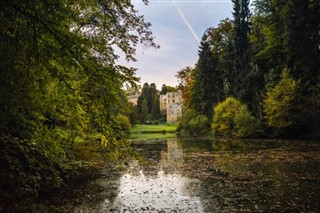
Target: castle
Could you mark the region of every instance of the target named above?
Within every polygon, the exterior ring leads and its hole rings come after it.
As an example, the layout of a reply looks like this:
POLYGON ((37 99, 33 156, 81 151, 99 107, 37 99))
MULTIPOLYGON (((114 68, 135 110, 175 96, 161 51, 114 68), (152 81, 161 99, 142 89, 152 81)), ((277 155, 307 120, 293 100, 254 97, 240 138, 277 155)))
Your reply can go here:
POLYGON ((134 105, 135 106, 136 106, 138 102, 138 98, 140 94, 131 94, 133 95, 129 95, 128 98, 128 102, 134 105))
MULTIPOLYGON (((167 123, 175 123, 182 115, 182 93, 179 89, 177 92, 168 92, 164 95, 160 95, 160 110, 162 114, 166 116, 166 119, 167 123)), ((139 94, 128 95, 128 101, 134 105, 137 105, 139 94)))
POLYGON ((182 115, 182 93, 179 89, 177 92, 167 92, 166 94, 162 95, 160 95, 160 109, 162 113, 162 114, 166 115, 167 124, 168 123, 175 123, 182 115))

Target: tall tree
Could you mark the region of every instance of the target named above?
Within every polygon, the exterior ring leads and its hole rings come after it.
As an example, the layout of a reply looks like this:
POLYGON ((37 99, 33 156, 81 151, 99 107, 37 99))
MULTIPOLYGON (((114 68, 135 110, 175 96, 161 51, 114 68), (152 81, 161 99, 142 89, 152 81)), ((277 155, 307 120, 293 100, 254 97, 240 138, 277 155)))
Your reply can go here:
POLYGON ((157 93, 154 96, 153 103, 153 107, 151 111, 152 118, 155 119, 161 118, 160 105, 160 97, 159 92, 155 92, 157 93))
POLYGON ((190 82, 193 69, 194 68, 192 68, 188 66, 182 69, 183 70, 178 71, 176 75, 175 75, 178 80, 179 84, 181 84, 183 88, 187 86, 186 85, 190 82))
POLYGON ((155 108, 154 103, 155 103, 154 100, 156 98, 157 94, 157 89, 155 83, 151 83, 149 89, 149 99, 148 101, 149 113, 152 113, 153 109, 155 108))
POLYGON ((260 0, 255 2, 257 10, 256 21, 254 27, 259 24, 262 41, 259 49, 257 49, 255 61, 259 70, 265 73, 265 79, 266 85, 269 89, 275 87, 280 80, 282 70, 287 69, 290 75, 295 81, 300 82, 300 86, 295 95, 301 99, 301 100, 294 103, 300 105, 298 110, 294 111, 296 119, 295 126, 297 131, 306 132, 316 132, 319 128, 319 114, 320 108, 319 101, 319 86, 320 72, 318 64, 320 63, 319 58, 320 54, 318 49, 319 29, 320 6, 318 1, 297 1, 293 0, 287 1, 270 1, 260 0))
POLYGON ((208 120, 211 121, 212 119, 212 111, 213 107, 219 100, 219 90, 217 90, 219 83, 220 77, 218 73, 216 61, 215 63, 210 45, 210 34, 212 30, 211 28, 207 29, 202 38, 199 49, 199 58, 197 62, 195 70, 194 69, 195 75, 195 83, 193 89, 191 102, 192 106, 191 108, 195 109, 198 112, 208 117, 208 120))
POLYGON ((233 89, 235 78, 234 63, 233 58, 234 60, 233 45, 233 23, 229 19, 225 19, 219 23, 218 27, 214 28, 210 34, 210 44, 215 62, 217 65, 217 72, 219 75, 219 80, 217 85, 216 83, 216 90, 219 94, 218 101, 222 101, 226 96, 230 96, 234 95, 233 93, 233 89))
POLYGON ((235 76, 233 84, 233 91, 234 95, 238 97, 242 102, 248 103, 249 95, 247 92, 250 85, 250 81, 248 76, 250 69, 250 48, 248 36, 249 30, 250 30, 249 25, 250 11, 249 6, 250 0, 232 0, 233 6, 233 12, 234 38, 234 66, 235 76))
POLYGON ((320 13, 320 3, 315 1, 303 1, 291 0, 287 2, 286 25, 286 36, 284 40, 284 44, 286 48, 286 64, 289 69, 290 73, 293 78, 301 83, 301 87, 298 92, 302 100, 300 101, 303 106, 300 112, 299 128, 304 130, 305 132, 316 131, 320 130, 320 102, 317 95, 320 91, 320 66, 319 68, 320 60, 320 52, 317 48, 317 41, 315 37, 319 33, 320 13), (311 126, 310 123, 314 123, 311 126))
POLYGON ((141 122, 144 123, 147 121, 148 121, 149 113, 148 105, 147 102, 146 98, 144 98, 142 104, 141 118, 141 122))

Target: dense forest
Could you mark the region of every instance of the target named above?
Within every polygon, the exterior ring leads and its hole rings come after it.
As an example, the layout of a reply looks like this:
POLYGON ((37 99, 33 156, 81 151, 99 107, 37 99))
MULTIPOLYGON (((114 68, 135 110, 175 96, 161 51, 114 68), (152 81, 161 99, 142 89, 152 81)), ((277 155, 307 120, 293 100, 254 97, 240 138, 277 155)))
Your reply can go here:
POLYGON ((38 198, 44 197, 47 193, 60 188, 83 168, 91 165, 84 165, 83 161, 102 153, 112 159, 125 158, 128 151, 126 137, 130 123, 128 117, 129 111, 126 94, 120 89, 125 85, 135 86, 139 79, 135 76, 135 69, 116 65, 117 52, 122 51, 127 60, 134 60, 135 48, 138 43, 151 47, 158 48, 149 29, 150 23, 144 21, 144 16, 139 16, 130 1, 102 1, 38 0, 34 1, 24 0, 1 0, 0 5, 1 24, 0 29, 0 73, 1 77, 0 92, 0 211, 15 212, 27 212, 35 207, 33 203, 38 198))
POLYGON ((233 18, 222 20, 218 26, 207 29, 202 38, 199 48, 199 58, 194 68, 187 67, 178 72, 176 76, 183 87, 184 104, 186 109, 178 128, 182 135, 190 135, 207 134, 212 130, 215 135, 247 137, 300 137, 319 138, 320 128, 320 2, 315 0, 300 1, 296 0, 281 1, 277 0, 254 0, 250 6, 250 0, 232 0, 233 6, 233 18), (197 126, 205 126, 207 131, 197 126))

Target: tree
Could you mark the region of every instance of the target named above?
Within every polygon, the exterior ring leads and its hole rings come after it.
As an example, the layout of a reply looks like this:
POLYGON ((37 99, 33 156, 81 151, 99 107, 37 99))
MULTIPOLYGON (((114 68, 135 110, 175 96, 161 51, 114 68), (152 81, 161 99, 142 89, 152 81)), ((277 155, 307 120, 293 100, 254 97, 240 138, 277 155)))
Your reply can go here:
POLYGON ((290 74, 295 81, 299 82, 299 89, 296 95, 302 99, 299 102, 303 105, 302 110, 296 112, 296 116, 298 116, 299 130, 305 134, 312 132, 314 133, 320 130, 320 102, 318 97, 320 84, 320 70, 319 66, 320 62, 320 52, 316 45, 319 41, 320 3, 316 1, 304 1, 290 0, 288 2, 286 20, 286 36, 284 40, 286 48, 286 61, 290 74))
POLYGON ((153 119, 157 119, 161 118, 160 105, 160 96, 158 92, 157 92, 154 97, 153 102, 153 107, 151 111, 151 114, 153 119))
POLYGON ((257 69, 265 74, 265 83, 267 88, 274 88, 280 80, 282 75, 282 70, 288 69, 289 74, 299 85, 296 96, 300 100, 296 100, 300 105, 300 111, 295 112, 295 115, 289 115, 295 117, 295 132, 299 131, 304 134, 308 132, 317 132, 320 125, 318 121, 320 117, 318 96, 319 86, 320 72, 318 64, 320 63, 320 56, 317 43, 319 38, 318 30, 320 5, 318 1, 265 1, 261 0, 255 2, 257 10, 258 20, 255 24, 259 23, 259 37, 264 39, 259 42, 260 45, 256 52, 257 69))
POLYGON ((234 53, 235 66, 234 71, 236 72, 233 84, 234 84, 234 95, 243 101, 247 103, 249 98, 247 92, 247 88, 250 87, 249 82, 248 75, 250 68, 250 48, 248 36, 249 30, 250 30, 249 25, 250 12, 249 5, 250 0, 232 0, 233 6, 233 11, 234 37, 234 53))
POLYGON ((229 19, 225 19, 220 22, 217 28, 214 28, 210 34, 210 44, 215 62, 217 65, 217 70, 219 82, 218 80, 215 87, 216 92, 219 94, 218 98, 218 102, 219 102, 229 95, 229 96, 233 94, 233 90, 235 77, 234 65, 233 38, 233 23, 229 19))
POLYGON ((294 117, 296 113, 295 111, 298 106, 295 105, 296 96, 299 86, 299 84, 288 75, 288 70, 284 70, 281 79, 277 85, 273 88, 269 89, 264 100, 263 104, 266 115, 267 125, 278 128, 284 128, 295 124, 295 120, 294 117))
POLYGON ((160 117, 161 113, 160 112, 160 106, 159 93, 154 82, 149 85, 148 83, 145 83, 142 88, 141 93, 141 94, 138 98, 138 114, 139 114, 142 121, 145 121, 144 116, 146 116, 142 113, 143 101, 144 100, 146 100, 148 111, 147 113, 151 115, 151 117, 155 119, 159 117, 160 117))
POLYGON ((178 80, 179 84, 183 85, 182 86, 182 88, 185 88, 190 81, 191 79, 191 77, 193 70, 191 67, 188 66, 183 69, 177 72, 177 74, 175 75, 178 80))
MULTIPOLYGON (((0 4, 0 15, 2 24, 0 26, 0 131, 1 162, 0 173, 6 175, 0 186, 1 190, 0 200, 7 199, 4 203, 12 203, 26 197, 36 197, 40 192, 57 187, 63 182, 70 172, 68 162, 73 154, 73 145, 77 136, 89 140, 89 134, 93 129, 102 133, 101 140, 106 151, 111 152, 127 145, 121 129, 122 122, 118 122, 117 117, 123 106, 120 89, 124 84, 134 85, 138 79, 135 75, 135 69, 115 65, 115 61, 119 56, 115 54, 115 47, 122 50, 127 60, 134 60, 135 47, 140 41, 147 46, 156 46, 153 41, 153 37, 149 29, 150 24, 144 21, 143 16, 139 16, 130 1, 109 1, 105 3, 99 0, 87 1, 74 1, 66 0, 45 1, 3 0, 0 4), (34 168, 24 170, 18 168, 34 168), (27 160, 22 157, 27 156, 27 160)), ((19 209, 12 212, 30 212, 27 210, 19 209)), ((1 201, 0 209, 8 209, 3 206, 1 201)))
POLYGON ((212 117, 212 109, 215 103, 219 102, 219 91, 217 88, 221 87, 220 82, 220 77, 217 68, 217 64, 214 60, 212 52, 210 46, 210 34, 213 29, 208 29, 204 34, 200 43, 199 52, 199 58, 197 62, 196 67, 194 70, 194 82, 191 99, 191 108, 195 109, 199 113, 204 115, 208 117, 208 121, 211 121, 212 117))
POLYGON ((174 87, 165 85, 166 84, 163 84, 161 89, 160 94, 164 95, 168 92, 175 92, 178 90, 174 87))
POLYGON ((191 109, 187 109, 183 114, 182 118, 178 121, 178 125, 177 130, 180 136, 204 136, 208 134, 209 133, 209 129, 207 128, 208 122, 208 118, 204 115, 198 114, 195 110, 191 109))
POLYGON ((156 87, 155 83, 151 83, 149 89, 149 98, 148 103, 149 113, 152 113, 153 109, 156 108, 158 107, 154 106, 155 101, 154 101, 156 97, 158 92, 156 87))
POLYGON ((141 118, 141 122, 144 123, 148 121, 149 114, 148 111, 149 111, 147 102, 146 98, 144 98, 142 104, 141 118))
POLYGON ((134 75, 135 70, 119 66, 115 66, 114 62, 118 56, 113 53, 113 46, 117 46, 122 50, 128 60, 133 60, 134 46, 139 42, 139 38, 147 45, 154 46, 153 38, 148 28, 151 24, 144 22, 143 16, 137 16, 130 2, 113 2, 109 4, 105 4, 99 1, 83 1, 79 2, 69 1, 24 1, 1 1, 1 18, 4 22, 1 26, 1 114, 2 121, 0 128, 2 133, 18 134, 33 129, 42 122, 37 116, 45 114, 54 114, 54 112, 45 113, 47 107, 40 100, 47 97, 48 106, 50 106, 50 91, 45 89, 51 81, 56 81, 65 87, 64 91, 69 93, 74 99, 73 103, 78 103, 85 109, 83 100, 85 93, 88 98, 98 96, 105 107, 99 109, 103 110, 102 116, 110 117, 107 113, 112 104, 116 103, 116 92, 120 86, 126 82, 134 84, 137 79, 134 75), (21 131, 13 132, 19 129, 24 129, 21 131))

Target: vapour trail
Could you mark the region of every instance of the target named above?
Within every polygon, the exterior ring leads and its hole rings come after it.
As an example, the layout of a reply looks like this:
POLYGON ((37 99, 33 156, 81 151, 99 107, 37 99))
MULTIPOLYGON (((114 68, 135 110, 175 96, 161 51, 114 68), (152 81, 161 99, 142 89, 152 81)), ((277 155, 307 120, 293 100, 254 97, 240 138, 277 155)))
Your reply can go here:
POLYGON ((176 1, 172 1, 173 4, 177 10, 183 21, 190 31, 197 42, 200 43, 200 40, 193 28, 191 24, 190 24, 188 20, 178 6, 175 2, 176 1))

